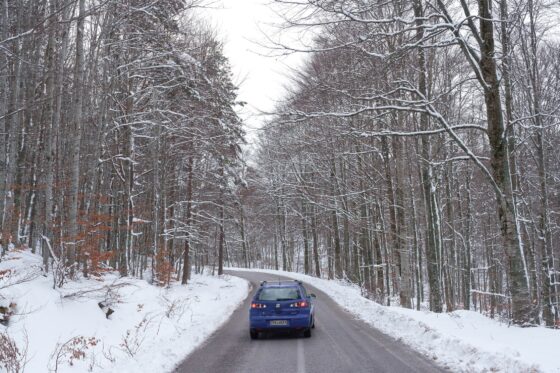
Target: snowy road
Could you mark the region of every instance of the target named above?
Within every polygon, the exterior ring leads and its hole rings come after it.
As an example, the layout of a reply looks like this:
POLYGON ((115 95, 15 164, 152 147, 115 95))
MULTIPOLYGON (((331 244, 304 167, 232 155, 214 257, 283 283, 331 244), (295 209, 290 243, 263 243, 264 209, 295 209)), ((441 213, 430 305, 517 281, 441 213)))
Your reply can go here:
POLYGON ((280 277, 260 273, 231 271, 227 273, 248 279, 253 285, 253 291, 240 308, 236 310, 227 324, 217 332, 200 348, 194 352, 176 368, 176 373, 240 373, 265 371, 269 373, 280 372, 308 373, 347 372, 355 373, 360 372, 376 373, 387 372, 443 372, 443 370, 406 346, 374 329, 365 323, 355 319, 341 308, 324 293, 308 285, 305 288, 317 295, 317 307, 316 326, 310 339, 293 336, 274 336, 252 341, 249 337, 248 326, 248 310, 252 294, 260 281, 280 277))

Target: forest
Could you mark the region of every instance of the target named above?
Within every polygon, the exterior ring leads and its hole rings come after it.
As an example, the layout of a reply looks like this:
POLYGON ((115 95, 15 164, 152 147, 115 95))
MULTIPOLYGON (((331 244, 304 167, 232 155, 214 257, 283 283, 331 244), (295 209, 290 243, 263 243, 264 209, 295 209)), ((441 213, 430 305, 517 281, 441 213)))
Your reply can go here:
POLYGON ((282 269, 359 284, 364 296, 384 304, 420 309, 425 304, 433 311, 473 310, 520 325, 559 326, 560 176, 559 162, 560 46, 557 39, 560 4, 547 0, 273 0, 284 21, 277 32, 299 32, 300 42, 288 45, 271 35, 269 49, 273 55, 305 53, 305 66, 292 72, 284 99, 259 131, 258 147, 248 148, 231 71, 220 40, 195 12, 203 4, 196 0, 5 0, 0 7, 0 220, 2 251, 20 245, 42 254, 44 270, 54 273, 54 287, 76 278, 111 269, 164 286, 172 281, 188 282, 190 272, 209 266, 222 273, 224 266, 282 269))
MULTIPOLYGON (((173 267, 182 268, 183 260, 190 264, 190 246, 198 245, 194 256, 214 246, 219 228, 224 226, 224 209, 235 185, 240 183, 237 170, 243 130, 236 112, 236 87, 232 84, 228 62, 213 30, 194 14, 200 2, 179 0, 161 1, 93 1, 79 0, 23 1, 4 1, 2 7, 1 118, 0 203, 3 249, 11 245, 25 245, 43 254, 45 270, 55 272, 55 286, 61 286, 79 271, 85 275, 111 267, 125 276, 149 276, 150 281, 169 282, 173 267)), ((185 284, 189 274, 186 270, 181 279, 185 284)))

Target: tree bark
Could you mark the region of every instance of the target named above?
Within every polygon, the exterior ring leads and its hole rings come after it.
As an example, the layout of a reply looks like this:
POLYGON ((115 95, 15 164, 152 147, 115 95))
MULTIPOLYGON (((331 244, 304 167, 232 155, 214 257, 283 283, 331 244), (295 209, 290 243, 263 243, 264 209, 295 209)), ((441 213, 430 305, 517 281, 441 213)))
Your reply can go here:
MULTIPOLYGON (((434 312, 443 312, 442 301, 441 283, 439 272, 439 259, 438 257, 441 252, 441 243, 439 235, 440 229, 437 217, 438 210, 433 179, 433 169, 430 163, 431 157, 431 149, 429 136, 425 135, 421 138, 421 144, 423 162, 421 168, 424 202, 425 200, 426 220, 426 254, 428 274, 428 280, 430 288, 430 309, 434 312)), ((427 71, 425 53, 423 48, 419 48, 417 52, 419 70, 418 91, 428 100, 427 71)), ((423 9, 422 0, 414 0, 414 11, 416 19, 417 31, 416 40, 421 44, 424 37, 423 22, 422 18, 424 13, 423 9)), ((424 112, 420 114, 420 128, 423 130, 429 130, 429 119, 428 114, 424 112)))
POLYGON ((512 189, 507 138, 505 132, 500 90, 500 82, 498 78, 495 56, 494 25, 491 0, 479 0, 480 28, 480 35, 482 40, 480 61, 481 73, 485 83, 484 92, 488 125, 488 137, 491 148, 491 166, 496 185, 500 190, 496 192, 498 213, 503 242, 507 258, 507 264, 512 302, 512 323, 520 325, 526 325, 536 323, 536 309, 531 303, 530 291, 526 263, 524 257, 523 245, 520 239, 512 189))
POLYGON ((73 93, 73 114, 72 119, 73 121, 72 136, 70 148, 70 154, 71 158, 70 163, 71 170, 70 175, 70 184, 69 203, 67 244, 69 247, 67 250, 67 263, 70 267, 71 275, 74 271, 74 265, 77 261, 79 224, 78 208, 79 204, 78 198, 78 194, 80 182, 80 166, 81 136, 84 86, 84 28, 85 6, 85 0, 79 0, 79 11, 76 29, 76 52, 74 70, 73 93))
POLYGON ((187 176, 186 197, 185 225, 185 238, 183 254, 183 265, 182 284, 185 285, 187 284, 190 277, 190 264, 189 255, 190 251, 191 223, 192 205, 193 183, 193 157, 189 156, 187 160, 186 171, 187 176))

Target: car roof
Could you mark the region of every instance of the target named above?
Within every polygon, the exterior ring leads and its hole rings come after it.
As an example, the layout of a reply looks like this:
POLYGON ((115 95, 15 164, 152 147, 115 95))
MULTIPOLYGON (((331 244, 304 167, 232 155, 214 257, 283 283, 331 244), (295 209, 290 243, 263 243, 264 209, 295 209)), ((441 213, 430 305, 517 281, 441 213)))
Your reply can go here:
POLYGON ((268 281, 262 281, 260 285, 262 287, 295 287, 302 286, 302 282, 298 280, 289 281, 289 280, 274 281, 270 281, 266 280, 268 281))

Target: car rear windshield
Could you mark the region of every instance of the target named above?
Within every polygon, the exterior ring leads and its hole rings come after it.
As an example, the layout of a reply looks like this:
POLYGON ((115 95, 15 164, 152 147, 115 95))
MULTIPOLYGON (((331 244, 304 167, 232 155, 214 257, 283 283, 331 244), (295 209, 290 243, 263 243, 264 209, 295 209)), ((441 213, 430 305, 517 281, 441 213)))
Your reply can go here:
POLYGON ((271 287, 262 289, 258 296, 258 300, 265 301, 274 301, 293 300, 300 299, 300 293, 298 288, 294 287, 271 287))

